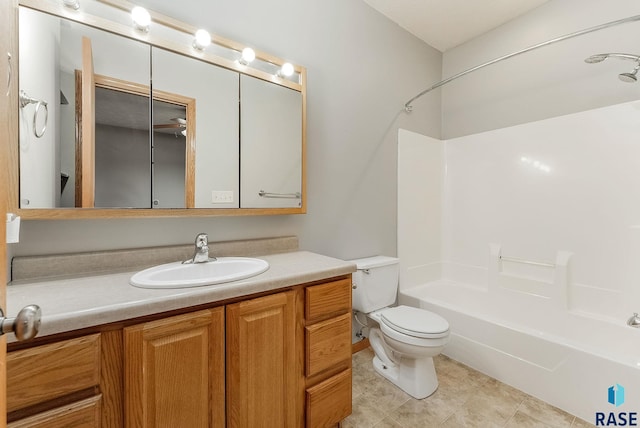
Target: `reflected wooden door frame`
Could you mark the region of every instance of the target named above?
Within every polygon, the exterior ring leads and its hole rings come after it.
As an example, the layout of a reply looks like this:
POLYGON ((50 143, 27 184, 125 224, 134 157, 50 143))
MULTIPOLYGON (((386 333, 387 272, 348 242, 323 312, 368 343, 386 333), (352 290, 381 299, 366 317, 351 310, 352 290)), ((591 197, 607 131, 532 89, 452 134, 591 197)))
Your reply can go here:
POLYGON ((75 207, 93 207, 95 195, 95 78, 91 40, 86 37, 82 37, 82 71, 75 70, 75 80, 76 97, 75 101, 76 113, 75 119, 76 133, 76 156, 75 175, 76 179, 75 202, 75 207))
MULTIPOLYGON (((80 171, 84 171, 80 176, 76 175, 76 207, 93 208, 95 187, 94 179, 95 175, 95 116, 92 117, 93 134, 89 134, 89 142, 85 141, 84 133, 78 132, 79 128, 78 122, 82 122, 83 110, 79 101, 84 98, 84 87, 78 84, 82 81, 83 71, 76 70, 76 138, 76 174, 80 171), (81 198, 83 205, 78 205, 78 193, 84 194, 89 188, 92 193, 91 205, 84 205, 85 197, 81 198), (84 155, 87 151, 92 153, 91 159, 87 159, 84 155), (87 181, 87 174, 91 175, 87 181)), ((153 100, 184 107, 186 111, 185 178, 185 208, 195 208, 195 171, 196 117, 196 99, 164 91, 153 90, 153 100)), ((140 96, 149 97, 151 90, 149 86, 98 74, 94 74, 93 91, 98 87, 140 96)), ((93 115, 95 112, 95 104, 93 104, 93 115)))

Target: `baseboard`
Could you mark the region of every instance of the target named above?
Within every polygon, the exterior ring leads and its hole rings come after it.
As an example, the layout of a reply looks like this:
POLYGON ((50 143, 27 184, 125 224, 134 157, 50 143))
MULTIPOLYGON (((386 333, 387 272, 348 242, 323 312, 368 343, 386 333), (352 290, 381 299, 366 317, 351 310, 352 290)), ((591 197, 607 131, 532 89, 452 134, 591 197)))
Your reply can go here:
POLYGON ((354 354, 360 351, 369 347, 370 346, 369 339, 365 338, 360 341, 353 344, 352 345, 352 354, 354 354))

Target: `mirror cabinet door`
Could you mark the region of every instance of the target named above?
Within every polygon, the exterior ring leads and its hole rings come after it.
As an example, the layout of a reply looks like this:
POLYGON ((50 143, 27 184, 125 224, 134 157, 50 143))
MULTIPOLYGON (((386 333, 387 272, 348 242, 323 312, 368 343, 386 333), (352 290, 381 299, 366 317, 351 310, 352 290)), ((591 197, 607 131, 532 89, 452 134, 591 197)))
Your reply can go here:
POLYGON ((241 192, 240 208, 285 208, 301 206, 302 178, 302 96, 300 92, 255 78, 243 75, 240 80, 241 108, 240 180, 241 192))
POLYGON ((49 208, 58 206, 60 202, 60 166, 57 161, 57 153, 61 143, 55 129, 55 123, 59 120, 60 108, 56 108, 59 96, 55 89, 62 77, 57 64, 61 31, 59 19, 25 9, 20 8, 19 17, 19 75, 20 91, 24 98, 37 99, 48 104, 26 103, 24 107, 21 99, 19 114, 20 206, 24 208, 49 208), (44 131, 45 117, 47 121, 44 131))
POLYGON ((20 208, 93 207, 122 207, 151 208, 149 76, 150 72, 150 49, 147 45, 97 29, 25 8, 19 7, 19 79, 24 101, 20 103, 19 157, 20 161, 20 208))
MULTIPOLYGON (((173 105, 187 104, 191 107, 179 117, 172 110, 160 111, 154 107, 154 174, 160 174, 159 153, 162 144, 170 147, 183 146, 187 154, 187 208, 238 208, 239 182, 239 130, 238 97, 239 74, 205 62, 153 47, 153 84, 154 100, 174 98, 173 105)), ((166 186, 157 186, 165 190, 166 186)))

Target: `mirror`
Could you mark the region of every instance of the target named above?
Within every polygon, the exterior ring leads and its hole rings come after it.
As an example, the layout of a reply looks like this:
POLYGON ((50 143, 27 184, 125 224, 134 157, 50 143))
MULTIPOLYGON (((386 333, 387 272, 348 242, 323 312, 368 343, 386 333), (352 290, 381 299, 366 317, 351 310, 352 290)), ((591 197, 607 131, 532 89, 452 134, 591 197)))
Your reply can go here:
MULTIPOLYGON (((142 94, 133 93, 117 87, 102 86, 103 80, 95 78, 95 196, 94 207, 165 208, 185 207, 194 205, 186 190, 189 186, 186 174, 188 143, 186 136, 190 130, 186 121, 187 113, 193 106, 194 100, 169 94, 154 94, 153 105, 154 118, 153 139, 149 140, 149 97, 142 94)), ((81 190, 80 183, 76 181, 77 191, 81 190)))
MULTIPOLYGON (((190 207, 203 208, 240 208, 238 197, 239 192, 238 179, 240 167, 238 155, 240 143, 238 105, 238 96, 239 74, 198 60, 153 47, 152 54, 154 95, 157 91, 177 93, 193 98, 195 102, 195 126, 193 137, 187 132, 187 138, 193 138, 194 144, 195 162, 189 162, 195 176, 194 203, 190 207), (230 192, 231 197, 229 202, 214 197, 222 192, 230 192)), ((154 123, 160 118, 154 115, 154 123)))
MULTIPOLYGON (((101 86, 96 80, 95 89, 95 159, 94 207, 116 207, 149 208, 151 191, 149 136, 149 97, 101 86), (127 106, 123 110, 120 106, 127 106)), ((82 188, 76 183, 77 192, 82 188)))
MULTIPOLYGON (((94 152, 108 153, 104 141, 113 140, 112 150, 120 147, 116 142, 132 141, 133 147, 142 140, 149 144, 149 116, 150 47, 144 44, 70 21, 21 7, 19 11, 19 30, 20 90, 30 97, 47 103, 46 127, 39 137, 36 133, 43 129, 45 115, 32 104, 20 108, 19 158, 20 162, 20 208, 86 207, 105 206, 106 201, 113 201, 116 206, 138 207, 145 204, 129 202, 140 198, 121 198, 102 191, 110 182, 103 183, 98 179, 105 175, 104 167, 112 160, 94 159, 94 152), (93 189, 93 177, 94 161, 96 169, 96 181, 101 194, 83 195, 81 188, 85 184, 93 189), (90 133, 82 128, 82 124, 96 128, 90 133), (91 157, 90 161, 83 160, 83 149, 85 157, 91 157), (92 99, 94 94, 100 98, 92 99)), ((150 184, 135 184, 135 188, 150 184)))
POLYGON ((302 132, 301 94, 288 88, 246 76, 241 76, 241 133, 242 137, 240 154, 241 170, 240 174, 242 206, 250 208, 281 207, 300 207, 302 188, 301 138, 302 132), (269 144, 264 144, 265 136, 269 136, 269 144))
MULTIPOLYGON (((132 35, 106 24, 107 32, 96 28, 99 18, 76 17, 69 19, 19 6, 20 90, 35 101, 20 108, 19 159, 19 207, 24 218, 45 218, 58 208, 64 208, 64 218, 73 218, 73 208, 91 208, 97 217, 114 214, 132 216, 130 209, 154 209, 161 215, 186 214, 190 208, 207 209, 206 214, 230 215, 239 210, 255 210, 255 214, 303 213, 304 172, 304 85, 264 72, 275 65, 267 61, 254 70, 234 62, 220 60, 220 65, 190 47, 178 49, 174 43, 145 36, 145 42, 130 39, 132 35), (108 215, 99 209, 109 209, 108 215)), ((175 39, 183 42, 184 33, 175 39)))

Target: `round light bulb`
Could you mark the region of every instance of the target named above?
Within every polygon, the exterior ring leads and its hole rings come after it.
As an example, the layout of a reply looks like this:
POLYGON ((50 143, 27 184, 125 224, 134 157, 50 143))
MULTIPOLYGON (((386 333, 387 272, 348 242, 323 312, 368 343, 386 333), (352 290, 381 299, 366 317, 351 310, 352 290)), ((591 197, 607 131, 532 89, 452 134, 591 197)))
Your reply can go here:
POLYGON ((287 62, 282 65, 280 71, 281 76, 288 77, 292 76, 294 72, 294 66, 290 63, 287 62))
POLYGON ((72 9, 77 10, 80 8, 80 4, 78 0, 63 0, 64 6, 65 6, 72 9))
POLYGON ((149 26, 151 22, 151 17, 148 11, 140 6, 137 6, 133 8, 131 13, 133 21, 137 29, 145 32, 149 30, 149 26))
POLYGON ((247 47, 242 50, 242 60, 245 65, 255 60, 256 54, 255 56, 255 51, 251 48, 247 47))
POLYGON ((203 50, 211 44, 211 37, 208 31, 203 29, 199 29, 195 34, 194 38, 193 47, 198 50, 203 50))

